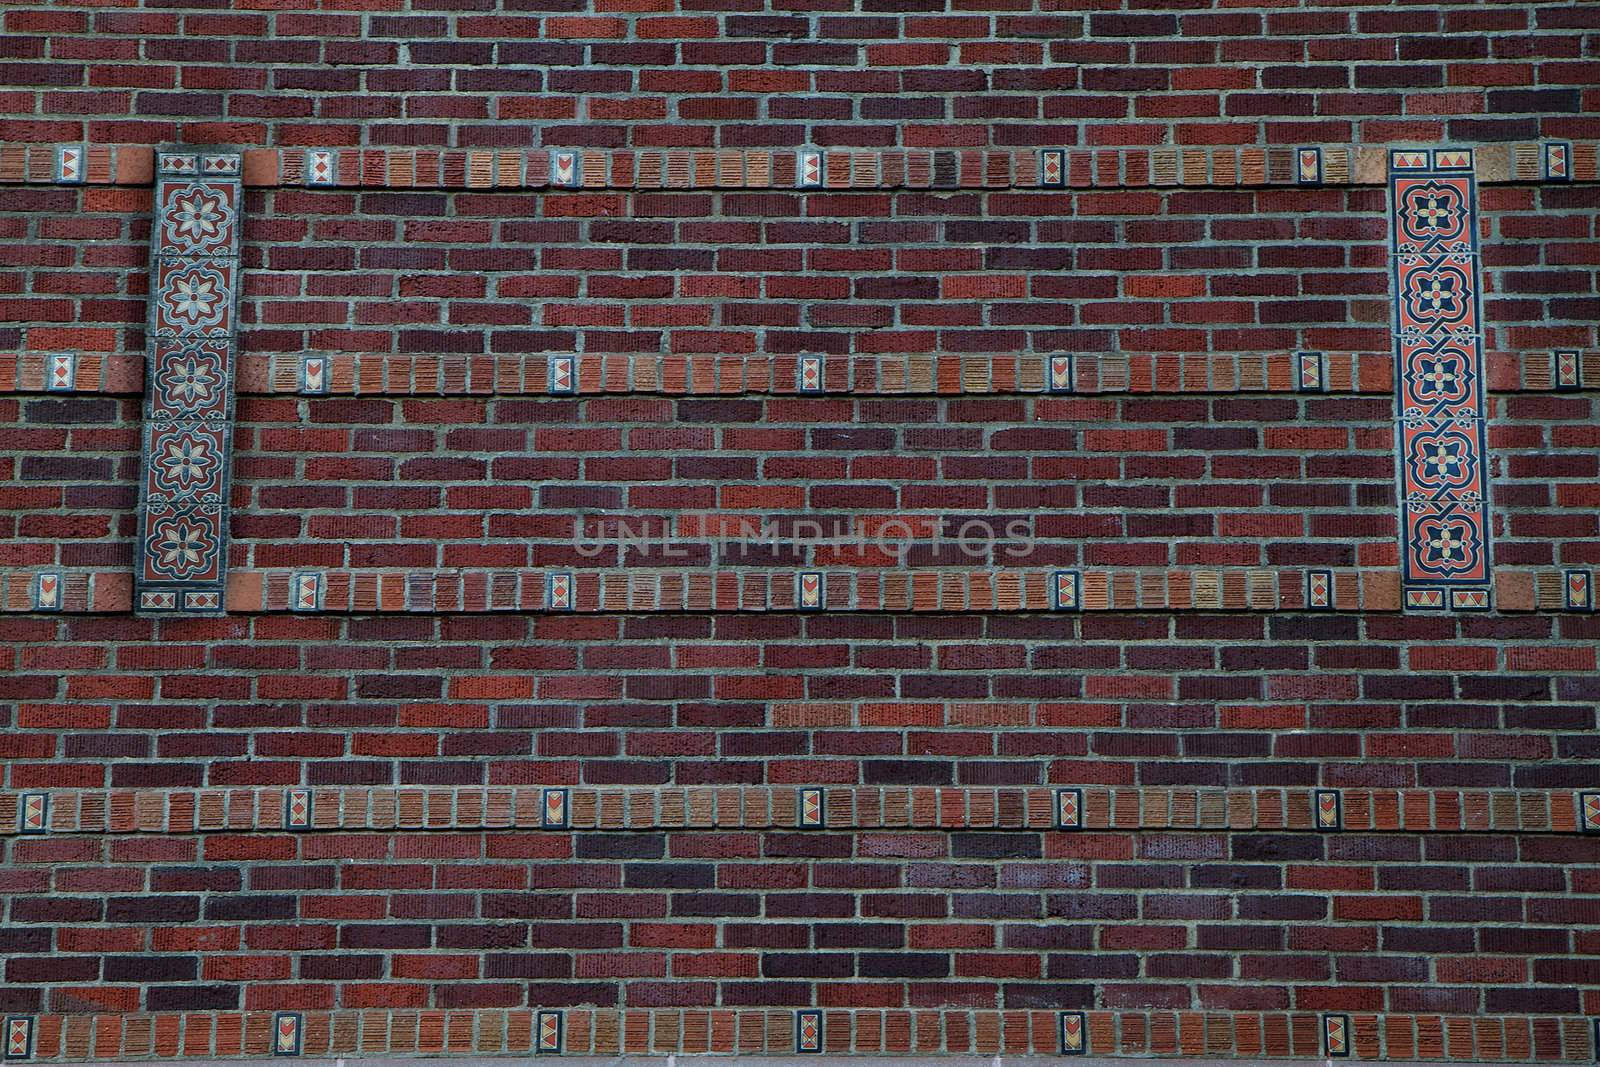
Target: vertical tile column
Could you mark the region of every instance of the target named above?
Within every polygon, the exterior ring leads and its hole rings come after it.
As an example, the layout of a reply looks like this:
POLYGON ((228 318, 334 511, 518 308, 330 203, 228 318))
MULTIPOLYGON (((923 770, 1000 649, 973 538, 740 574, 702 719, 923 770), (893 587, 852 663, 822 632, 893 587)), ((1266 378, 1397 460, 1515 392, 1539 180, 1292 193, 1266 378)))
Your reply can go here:
POLYGON ((1397 368, 1399 469, 1404 606, 1409 610, 1489 610, 1490 528, 1487 501, 1487 453, 1480 297, 1481 288, 1473 155, 1470 150, 1392 150, 1389 169, 1397 368))
POLYGON ((138 535, 135 557, 136 602, 141 611, 221 612, 226 576, 229 474, 231 455, 236 308, 240 271, 241 155, 233 153, 165 152, 158 154, 151 245, 151 271, 138 535))

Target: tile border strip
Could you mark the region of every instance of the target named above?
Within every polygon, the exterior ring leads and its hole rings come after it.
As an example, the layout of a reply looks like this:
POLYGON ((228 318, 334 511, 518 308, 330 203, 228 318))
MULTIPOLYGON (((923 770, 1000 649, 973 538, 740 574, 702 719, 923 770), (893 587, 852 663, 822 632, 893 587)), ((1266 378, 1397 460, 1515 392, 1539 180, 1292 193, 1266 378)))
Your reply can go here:
MULTIPOLYGON (((224 608, 234 613, 449 614, 574 612, 593 614, 828 611, 958 613, 1120 611, 1181 612, 1398 612, 1402 606, 1400 575, 1393 569, 1248 568, 955 570, 650 569, 620 568, 582 571, 516 570, 238 569, 229 572, 224 608), (822 575, 815 604, 800 603, 800 574, 822 575), (1067 603, 1060 595, 1066 575, 1076 595, 1067 603)), ((128 612, 135 601, 132 577, 125 572, 38 568, 0 570, 0 613, 59 612, 71 614, 128 612), (40 575, 59 578, 59 591, 42 604, 40 575)), ((1589 568, 1496 569, 1494 609, 1506 613, 1594 611, 1593 574, 1589 568)))
MULTIPOLYGON (((585 354, 491 355, 405 355, 376 353, 240 354, 235 395, 582 396, 654 394, 704 396, 801 395, 785 372, 800 356, 585 354), (565 359, 573 385, 557 389, 554 364, 565 359)), ((824 390, 834 396, 1195 394, 1307 392, 1294 378, 1294 358, 1318 353, 1241 354, 909 355, 826 356, 826 381, 845 384, 824 390), (1047 368, 1064 359, 1066 368, 1046 379, 1047 368)), ((144 357, 88 353, 45 353, 0 354, 0 395, 49 392, 142 395, 144 357), (51 384, 50 369, 59 356, 75 357, 70 382, 51 384)), ((1600 349, 1487 354, 1487 384, 1491 395, 1600 390, 1600 349)), ((1320 395, 1393 393, 1394 355, 1385 353, 1323 353, 1320 395)))
POLYGON ((351 1057, 392 1054, 439 1055, 788 1055, 814 1051, 800 1045, 802 1015, 816 1022, 815 1052, 837 1055, 921 1054, 1155 1056, 1260 1059, 1312 1059, 1352 1055, 1360 1060, 1519 1062, 1592 1062, 1597 1046, 1594 1020, 1579 1016, 1393 1014, 1301 1011, 908 1009, 792 1008, 372 1009, 8 1016, 7 1059, 45 1061, 216 1059, 275 1056, 351 1057))
MULTIPOLYGON (((1026 830, 1038 832, 1150 831, 1577 834, 1600 832, 1600 792, 1576 790, 1118 787, 1058 783, 1031 787, 733 786, 644 787, 522 786, 275 787, 0 791, 0 837, 72 834, 188 834, 218 832, 544 830, 568 832, 722 828, 807 831, 914 830, 1026 830)), ((1025 705, 948 704, 944 721, 956 725, 1043 726, 1025 705)), ((857 719, 849 705, 785 705, 779 726, 849 726, 857 719)))
POLYGON ((198 150, 158 154, 151 234, 146 366, 134 565, 135 611, 222 614, 227 574, 238 296, 242 286, 241 242, 243 198, 239 153, 198 150))
MULTIPOLYGON (((1403 609, 1489 611, 1493 586, 1486 372, 1483 347, 1477 189, 1472 149, 1391 150, 1389 157, 1389 201, 1396 406, 1395 436, 1399 490, 1403 609)), ((1552 369, 1559 376, 1561 360, 1557 357, 1552 369)))
MULTIPOLYGON (((1047 147, 1035 149, 628 149, 554 148, 511 150, 432 148, 243 148, 243 178, 249 187, 416 188, 475 190, 592 189, 631 190, 796 188, 813 190, 1017 188, 1064 189, 1187 186, 1235 187, 1383 185, 1387 146, 1350 145, 1284 146, 1047 147)), ((156 149, 151 146, 0 143, 0 184, 150 185, 156 149)), ((1600 142, 1536 141, 1479 145, 1480 182, 1561 183, 1600 181, 1600 142)))

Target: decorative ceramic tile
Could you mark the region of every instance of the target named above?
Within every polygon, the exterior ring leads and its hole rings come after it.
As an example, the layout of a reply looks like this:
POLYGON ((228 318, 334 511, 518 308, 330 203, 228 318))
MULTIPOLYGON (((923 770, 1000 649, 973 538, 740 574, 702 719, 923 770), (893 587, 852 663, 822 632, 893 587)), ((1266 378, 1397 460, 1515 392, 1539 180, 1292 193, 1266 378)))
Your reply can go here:
POLYGON ((1581 829, 1587 833, 1600 833, 1600 792, 1584 792, 1579 794, 1579 805, 1581 817, 1581 829))
POLYGON ((1564 604, 1567 610, 1578 612, 1592 612, 1594 608, 1594 599, 1592 591, 1592 575, 1589 570, 1576 569, 1565 571, 1563 577, 1563 592, 1564 604))
POLYGON ((803 828, 822 828, 826 823, 825 790, 819 787, 804 787, 799 790, 798 804, 799 826, 803 828))
POLYGON ((547 575, 547 604, 550 610, 574 610, 573 586, 573 575, 569 572, 558 572, 547 575))
POLYGON ((238 211, 240 188, 236 183, 199 179, 193 182, 167 181, 160 183, 160 199, 156 207, 158 221, 154 251, 156 255, 189 256, 237 255, 239 218, 238 211))
POLYGON ((1323 179, 1323 164, 1322 149, 1318 147, 1302 147, 1297 151, 1296 182, 1301 185, 1320 185, 1323 179))
POLYGON ((62 184, 82 184, 85 179, 85 150, 83 145, 57 145, 55 165, 55 182, 62 184))
POLYGON ((146 473, 148 484, 148 499, 221 504, 229 430, 225 423, 213 421, 156 422, 148 430, 150 463, 146 473))
POLYGON ((1571 160, 1571 145, 1566 142, 1548 142, 1543 147, 1543 176, 1546 181, 1555 182, 1566 182, 1572 180, 1571 160))
POLYGON ((1342 829, 1342 810, 1341 795, 1338 790, 1319 789, 1313 791, 1313 813, 1315 829, 1322 831, 1336 831, 1342 829))
POLYGON ((53 354, 48 357, 45 385, 47 392, 69 392, 73 390, 76 380, 77 355, 73 354, 53 354))
POLYGON ((1404 606, 1407 610, 1417 610, 1421 611, 1442 610, 1446 607, 1447 601, 1444 590, 1436 588, 1414 587, 1405 589, 1404 606))
POLYGON ((1085 1055, 1088 1050, 1088 1037, 1085 1013, 1080 1011, 1062 1011, 1058 1015, 1059 1048, 1061 1055, 1085 1055))
POLYGON ((297 1012, 278 1012, 274 1015, 273 1038, 273 1056, 301 1056, 303 1042, 303 1016, 297 1012))
POLYGON ((796 604, 802 610, 820 610, 824 605, 824 580, 821 572, 801 572, 796 577, 797 588, 796 593, 796 604))
POLYGON ((552 787, 543 789, 542 802, 542 825, 547 828, 566 828, 569 824, 569 789, 562 787, 552 787))
POLYGON ((1065 152, 1060 149, 1045 149, 1040 152, 1039 175, 1040 185, 1046 187, 1060 187, 1065 185, 1065 152))
POLYGON ((1074 386, 1074 363, 1072 355, 1055 355, 1048 357, 1047 369, 1048 392, 1055 394, 1072 393, 1074 386))
POLYGON ((182 593, 181 605, 186 610, 192 611, 211 612, 220 611, 224 605, 221 593, 215 590, 198 591, 194 590, 187 590, 182 593))
POLYGON ((240 249, 241 157, 235 153, 184 154, 158 153, 154 208, 142 458, 135 578, 140 610, 216 613, 223 611, 231 437, 233 359, 240 249))
POLYGON ((291 830, 303 830, 311 827, 313 798, 312 791, 306 788, 292 788, 285 791, 284 800, 284 828, 291 830))
POLYGON ((821 393, 824 388, 824 362, 822 357, 814 355, 800 356, 797 367, 797 387, 801 392, 812 393, 821 393))
POLYGON ((302 358, 299 370, 299 391, 306 395, 326 395, 330 389, 329 358, 322 355, 307 355, 302 358))
POLYGON ((1081 590, 1082 576, 1079 570, 1060 570, 1054 572, 1052 586, 1052 607, 1058 611, 1080 611, 1082 606, 1081 590))
POLYGON ((63 590, 64 580, 61 571, 41 571, 34 576, 32 584, 32 610, 40 612, 55 612, 63 609, 63 590))
POLYGON ((537 1038, 534 1050, 536 1054, 559 1054, 562 1050, 563 1026, 563 1017, 561 1011, 542 1010, 537 1013, 537 1038))
POLYGON ((582 184, 582 158, 579 152, 571 150, 557 150, 550 153, 549 163, 550 183, 555 186, 564 187, 576 187, 582 184))
POLYGON ((5 1034, 4 1059, 13 1061, 28 1060, 33 1054, 33 1018, 26 1016, 10 1016, 5 1018, 5 1034))
POLYGON ((290 578, 289 601, 290 610, 300 612, 314 612, 321 609, 324 584, 320 572, 295 572, 290 578))
POLYGON ((821 1053, 823 1049, 823 1012, 815 1009, 803 1009, 796 1012, 796 1024, 795 1043, 796 1051, 800 1053, 821 1053))
POLYGON ((307 152, 305 167, 305 180, 307 185, 316 186, 331 186, 337 183, 338 174, 337 153, 332 150, 320 149, 313 149, 307 152))
POLYGON ((50 798, 48 792, 27 792, 20 795, 18 832, 24 834, 42 834, 48 831, 50 798))
POLYGON ((1573 391, 1582 388, 1582 365, 1580 352, 1576 350, 1559 350, 1553 353, 1553 380, 1555 389, 1559 391, 1573 391))
POLYGON ((1487 498, 1488 473, 1480 303, 1481 286, 1476 227, 1476 191, 1471 150, 1438 149, 1428 153, 1392 152, 1390 181, 1394 312, 1399 418, 1396 434, 1400 456, 1404 606, 1414 610, 1489 610, 1490 556, 1487 498), (1474 585, 1446 593, 1444 586, 1474 585))
POLYGON ((234 258, 163 257, 157 260, 152 286, 150 331, 153 335, 228 338, 235 332, 235 296, 238 265, 234 258))
POLYGON ((805 188, 819 187, 823 185, 825 160, 823 152, 814 150, 804 150, 797 153, 796 168, 796 182, 798 187, 805 188))
POLYGON ((1309 570, 1306 574, 1306 607, 1311 610, 1330 610, 1334 607, 1333 572, 1326 570, 1309 570))
POLYGON ((568 356, 560 356, 551 358, 548 365, 549 382, 548 387, 550 393, 559 395, 572 394, 577 391, 577 376, 575 372, 575 358, 568 356))
POLYGON ((1296 357, 1296 388, 1302 392, 1324 392, 1324 358, 1321 352, 1297 352, 1296 357))
POLYGON ((1323 1038, 1324 1054, 1331 1058, 1341 1058, 1350 1056, 1351 1050, 1349 1015, 1340 1014, 1329 1014, 1323 1016, 1323 1038))
POLYGON ((1079 787, 1056 788, 1054 811, 1056 829, 1074 830, 1083 828, 1083 790, 1079 787))
POLYGON ((147 418, 156 421, 174 421, 194 419, 225 420, 230 416, 231 400, 230 378, 231 374, 230 343, 229 339, 177 338, 166 337, 154 339, 148 362, 150 370, 147 392, 147 418))

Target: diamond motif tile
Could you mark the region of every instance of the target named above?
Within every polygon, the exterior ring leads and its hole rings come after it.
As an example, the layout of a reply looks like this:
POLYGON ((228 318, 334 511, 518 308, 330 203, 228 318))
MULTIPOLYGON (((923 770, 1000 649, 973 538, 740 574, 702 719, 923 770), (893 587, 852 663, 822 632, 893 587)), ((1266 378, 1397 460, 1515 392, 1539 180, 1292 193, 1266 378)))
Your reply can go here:
POLYGON ((305 181, 308 186, 331 186, 336 184, 338 176, 337 171, 338 165, 336 151, 322 149, 314 149, 307 152, 305 164, 305 181))
POLYGON ((50 392, 71 392, 75 386, 77 358, 76 354, 53 354, 48 357, 46 379, 46 390, 50 392))
POLYGON ((1558 350, 1553 354, 1554 374, 1554 386, 1559 391, 1573 391, 1582 388, 1582 372, 1581 353, 1576 350, 1558 350))
POLYGON ((796 1012, 796 1028, 795 1045, 798 1053, 821 1053, 823 1049, 823 1015, 820 1010, 805 1009, 796 1012))
POLYGON ((293 830, 309 829, 312 821, 313 799, 311 790, 304 788, 292 788, 285 791, 284 806, 284 824, 286 829, 293 830))
POLYGON ((1309 570, 1306 575, 1306 607, 1312 610, 1331 610, 1334 605, 1333 582, 1333 572, 1325 570, 1309 570))
POLYGON ((547 605, 552 610, 574 610, 573 588, 573 575, 569 572, 550 573, 547 577, 547 605))
POLYGON ((31 1059, 33 1049, 33 1018, 26 1016, 10 1016, 5 1018, 5 1037, 4 1056, 6 1060, 18 1061, 31 1059))
POLYGON ((1079 787, 1064 787, 1056 789, 1054 811, 1056 828, 1067 830, 1083 829, 1083 790, 1079 787))
POLYGON ((1046 187, 1060 187, 1065 185, 1065 152, 1060 149, 1042 149, 1040 155, 1040 185, 1046 187))
POLYGON ((798 375, 797 386, 801 392, 812 393, 821 393, 824 388, 824 362, 821 356, 801 356, 798 362, 797 375, 798 375))

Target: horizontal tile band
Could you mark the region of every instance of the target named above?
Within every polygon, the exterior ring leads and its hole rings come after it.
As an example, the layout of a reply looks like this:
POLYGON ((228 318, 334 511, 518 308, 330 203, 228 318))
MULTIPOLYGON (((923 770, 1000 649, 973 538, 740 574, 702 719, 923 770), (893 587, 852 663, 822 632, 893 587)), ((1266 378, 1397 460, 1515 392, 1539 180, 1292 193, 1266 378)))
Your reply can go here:
MULTIPOLYGON (((243 395, 552 395, 552 365, 557 359, 572 358, 573 395, 804 395, 798 383, 799 356, 689 355, 411 355, 325 353, 325 382, 308 390, 305 375, 307 357, 299 354, 242 355, 236 391, 243 395)), ((1303 391, 1295 376, 1297 353, 1264 354, 1072 355, 1065 389, 1050 381, 1049 355, 865 355, 824 357, 820 391, 828 395, 1142 394, 1176 394, 1303 391)), ((140 395, 143 390, 144 356, 23 353, 0 355, 0 394, 44 392, 140 395)), ((1600 388, 1600 349, 1488 354, 1488 387, 1494 393, 1542 392, 1600 388)), ((1321 393, 1389 394, 1393 389, 1394 355, 1386 353, 1323 353, 1321 393)))
POLYGON ((58 1061, 407 1055, 600 1055, 687 1054, 790 1055, 801 1051, 804 1039, 818 1052, 840 1055, 901 1054, 1056 1055, 1064 1051, 1092 1056, 1322 1059, 1347 1055, 1359 1060, 1521 1062, 1593 1062, 1596 1043, 1594 1021, 1580 1016, 1476 1015, 1138 1010, 1102 1011, 919 1009, 642 1008, 638 1009, 523 1009, 274 1011, 8 1016, 26 1029, 27 1053, 10 1059, 58 1061))
MULTIPOLYGON (((869 189, 1128 188, 1172 186, 1383 185, 1387 179, 1389 145, 1294 146, 1046 147, 1035 149, 675 149, 657 150, 570 148, 515 150, 424 148, 243 148, 243 184, 255 187, 416 188, 483 191, 557 188, 604 190, 807 188, 828 191, 869 189)), ((33 144, 0 144, 0 184, 151 185, 155 148, 137 145, 33 144)), ((1472 148, 1479 182, 1588 182, 1600 179, 1596 142, 1537 141, 1483 144, 1472 148)))
MULTIPOLYGON (((1433 605, 1403 604, 1397 570, 1271 568, 1066 570, 1036 568, 995 571, 840 569, 814 571, 755 568, 612 569, 583 571, 418 569, 231 570, 225 608, 235 613, 296 612, 370 614, 409 613, 444 614, 577 612, 581 613, 872 612, 975 613, 1077 611, 1303 611, 1392 612, 1402 609, 1451 608, 1446 589, 1433 605)), ((131 576, 120 570, 0 569, 0 612, 122 613, 135 607, 131 576)), ((1475 609, 1508 612, 1594 610, 1590 570, 1496 568, 1490 599, 1475 609)))
MULTIPOLYGON (((664 829, 853 830, 1317 831, 1429 833, 1570 833, 1600 831, 1600 794, 1567 790, 1128 787, 1058 784, 1036 787, 689 786, 661 787, 508 786, 504 787, 279 787, 0 791, 0 834, 171 834, 305 831, 538 829, 568 831, 632 831, 664 829)), ((984 715, 986 704, 952 705, 956 721, 974 725, 1005 725, 1005 715, 984 715)), ((849 726, 847 704, 844 719, 778 725, 849 726)))

